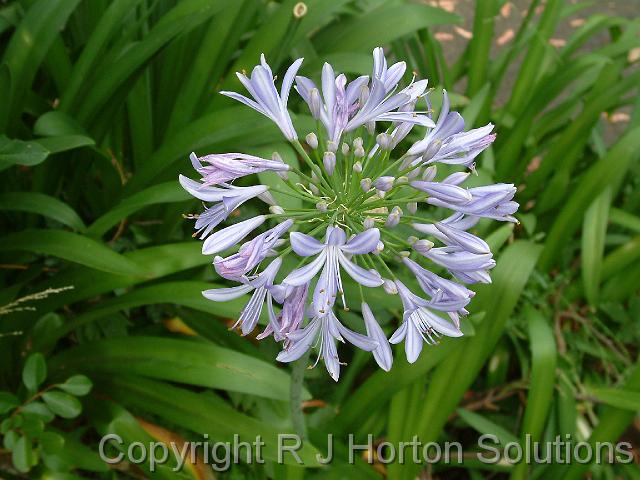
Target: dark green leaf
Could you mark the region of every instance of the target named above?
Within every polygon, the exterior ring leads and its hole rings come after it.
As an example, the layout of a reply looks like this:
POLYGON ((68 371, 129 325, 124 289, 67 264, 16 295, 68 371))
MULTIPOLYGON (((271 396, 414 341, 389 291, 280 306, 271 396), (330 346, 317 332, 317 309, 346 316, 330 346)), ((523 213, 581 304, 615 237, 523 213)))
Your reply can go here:
POLYGON ((4 135, 0 135, 0 171, 15 165, 32 166, 42 163, 49 155, 49 151, 44 147, 32 141, 28 142, 15 139, 11 140, 4 135))
POLYGON ((0 416, 8 412, 13 409, 19 405, 19 401, 17 397, 9 392, 2 391, 0 394, 0 416))
POLYGON ((28 472, 31 468, 32 445, 30 440, 25 436, 21 436, 15 443, 12 453, 12 461, 15 468, 22 473, 28 472))
POLYGON ((71 395, 61 392, 51 391, 43 394, 43 399, 52 412, 58 416, 69 419, 77 417, 81 413, 82 407, 78 399, 71 395))
POLYGON ((82 396, 87 395, 90 391, 92 387, 92 382, 86 376, 82 375, 75 375, 67 379, 63 384, 59 384, 57 388, 58 388, 72 395, 77 396, 82 396))
POLYGON ((29 391, 36 391, 41 384, 43 383, 47 376, 47 365, 44 356, 40 353, 34 353, 29 356, 26 361, 22 373, 22 381, 29 391))

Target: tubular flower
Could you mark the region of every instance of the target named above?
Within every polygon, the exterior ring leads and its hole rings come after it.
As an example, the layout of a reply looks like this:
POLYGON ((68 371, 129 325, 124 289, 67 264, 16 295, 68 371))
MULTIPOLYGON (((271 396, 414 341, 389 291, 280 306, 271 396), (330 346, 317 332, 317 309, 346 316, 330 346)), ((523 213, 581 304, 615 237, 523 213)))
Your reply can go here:
POLYGON ((296 163, 285 163, 276 151, 270 160, 242 153, 191 154, 191 162, 200 181, 180 176, 182 188, 206 204, 203 213, 186 216, 195 220, 196 235, 204 240, 202 254, 215 256, 212 263, 218 275, 238 285, 207 290, 202 294, 211 301, 222 302, 252 294, 233 325, 246 335, 261 327, 260 340, 270 337, 283 345, 277 361, 294 362, 315 346, 330 376, 337 382, 342 364, 338 357, 338 341, 369 351, 382 370, 391 370, 393 361, 391 345, 403 342, 408 362, 416 362, 425 344, 437 344, 441 337, 463 336, 463 318, 476 293, 464 284, 488 283, 495 261, 489 245, 473 231, 480 218, 516 222, 515 186, 506 183, 465 187, 478 156, 495 138, 492 124, 465 132, 462 116, 452 111, 445 91, 437 122, 433 122, 426 81, 412 79, 401 86, 407 68, 404 62, 389 64, 381 48, 374 49, 372 74, 349 80, 328 63, 324 65, 319 83, 298 74, 303 59, 298 59, 286 70, 280 91, 276 89, 273 74, 263 55, 249 77, 237 74, 252 98, 232 92, 220 92, 245 104, 274 121, 298 155, 296 163), (393 333, 378 323, 369 295, 374 288, 401 302, 404 312, 393 333), (321 128, 304 134, 307 147, 302 147, 287 107, 291 87, 296 90, 321 128), (340 310, 348 310, 347 302, 361 313, 362 323, 353 330, 342 324, 340 310), (266 185, 250 184, 254 173, 274 176, 266 185), (252 206, 253 216, 239 208, 246 202, 264 201, 268 207, 252 206), (405 151, 397 152, 417 132, 422 138, 405 151), (297 203, 278 203, 270 191, 280 198, 295 199, 297 203), (415 285, 423 292, 416 294, 405 285, 415 285), (243 177, 242 186, 232 185, 243 177), (238 219, 219 227, 230 218, 238 219))

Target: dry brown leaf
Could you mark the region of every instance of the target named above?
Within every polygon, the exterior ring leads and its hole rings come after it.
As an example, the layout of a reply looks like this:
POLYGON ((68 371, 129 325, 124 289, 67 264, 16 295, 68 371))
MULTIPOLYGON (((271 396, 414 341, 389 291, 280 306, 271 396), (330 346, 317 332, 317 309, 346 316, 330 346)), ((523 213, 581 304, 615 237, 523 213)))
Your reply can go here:
POLYGON ((469 31, 459 27, 454 27, 455 32, 462 37, 466 39, 471 39, 473 36, 472 32, 469 31))
POLYGON ((510 41, 514 38, 515 34, 513 29, 507 29, 504 33, 499 36, 496 41, 497 45, 500 46, 504 45, 510 41))
POLYGON ((446 32, 436 32, 434 35, 435 39, 439 41, 450 41, 454 39, 454 38, 453 34, 446 32))
POLYGON ((501 8, 500 10, 500 14, 503 18, 507 18, 510 16, 513 6, 514 5, 510 2, 506 2, 501 8))
POLYGON ((566 45, 566 41, 565 39, 557 38, 553 38, 549 39, 549 44, 557 48, 558 48, 562 47, 566 45))

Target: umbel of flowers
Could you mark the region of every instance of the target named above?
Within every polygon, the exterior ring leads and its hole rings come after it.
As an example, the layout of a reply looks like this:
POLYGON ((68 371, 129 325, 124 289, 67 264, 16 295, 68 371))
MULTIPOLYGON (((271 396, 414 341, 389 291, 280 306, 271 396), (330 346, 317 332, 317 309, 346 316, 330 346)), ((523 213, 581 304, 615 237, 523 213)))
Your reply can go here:
POLYGON ((432 118, 427 93, 427 80, 413 81, 404 88, 398 87, 407 67, 404 62, 388 65, 381 47, 373 50, 373 74, 348 81, 344 74, 336 74, 332 66, 325 62, 319 84, 297 74, 303 59, 296 60, 286 71, 279 91, 264 56, 248 77, 237 73, 248 94, 221 92, 271 119, 299 154, 305 168, 286 164, 276 152, 271 160, 237 152, 190 157, 199 181, 179 176, 182 187, 207 205, 195 218, 196 235, 203 239, 203 255, 216 255, 229 249, 236 252, 225 257, 215 256, 213 264, 217 273, 239 285, 203 291, 204 297, 219 303, 252 293, 236 323, 244 336, 256 329, 264 308, 270 321, 257 338, 272 337, 283 345, 277 359, 282 362, 296 361, 314 346, 332 378, 338 381, 340 368, 336 341, 347 342, 372 353, 379 366, 388 371, 393 363, 390 344, 403 342, 408 362, 416 362, 425 343, 436 344, 440 336, 461 337, 460 318, 474 294, 465 284, 490 282, 489 270, 496 264, 486 242, 468 231, 482 218, 514 222, 518 204, 512 200, 516 190, 511 183, 468 188, 463 185, 474 169, 474 159, 495 140, 492 124, 466 132, 462 115, 452 111, 445 91, 437 120, 432 118), (402 322, 388 340, 365 300, 367 289, 381 288, 388 294, 400 296, 404 310, 402 322), (300 199, 303 206, 292 209, 277 204, 266 185, 234 186, 234 179, 270 170, 282 178, 280 193, 300 199), (363 334, 342 325, 335 312, 339 308, 349 309, 345 297, 345 276, 353 279, 362 301, 363 334), (292 87, 303 98, 319 128, 305 136, 306 147, 300 141, 287 107, 292 87), (265 214, 222 227, 232 211, 255 197, 265 202, 265 214), (397 152, 402 141, 415 128, 425 134, 406 151, 397 152), (428 221, 416 211, 427 207, 435 212, 448 211, 440 220, 428 221), (409 289, 397 276, 413 275, 421 289, 409 289), (454 173, 439 179, 438 164, 454 165, 454 173), (283 261, 294 254, 298 265, 284 272, 283 261), (419 109, 420 100, 425 99, 425 112, 419 109), (401 235, 410 228, 414 235, 401 235))

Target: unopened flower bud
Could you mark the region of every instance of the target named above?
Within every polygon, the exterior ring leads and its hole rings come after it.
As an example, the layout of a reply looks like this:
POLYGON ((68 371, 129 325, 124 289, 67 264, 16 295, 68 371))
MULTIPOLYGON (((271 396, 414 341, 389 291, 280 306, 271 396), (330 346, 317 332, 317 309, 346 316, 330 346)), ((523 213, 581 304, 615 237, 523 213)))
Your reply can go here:
POLYGON ((402 217, 403 213, 402 209, 398 206, 394 206, 392 210, 391 209, 391 213, 394 213, 402 217))
POLYGON ((276 214, 281 215, 285 213, 285 211, 281 206, 277 205, 274 205, 270 207, 269 206, 269 210, 272 214, 276 214))
POLYGON ((411 180, 412 180, 418 177, 421 173, 421 168, 418 167, 413 169, 407 173, 407 177, 411 180))
POLYGON ((383 133, 378 134, 376 138, 376 142, 382 150, 390 150, 392 145, 392 137, 388 134, 383 132, 383 133))
POLYGON ((397 226, 399 224, 400 220, 400 215, 396 212, 392 212, 387 218, 385 225, 388 228, 393 228, 397 226))
POLYGON ((401 185, 409 183, 407 182, 409 181, 407 176, 400 176, 402 177, 398 177, 396 181, 396 184, 401 185))
POLYGON ((312 133, 307 134, 305 138, 306 142, 309 146, 311 148, 315 150, 318 146, 318 139, 315 133, 311 132, 312 133))
POLYGON ((413 245, 415 243, 419 240, 418 237, 414 236, 409 236, 407 239, 407 243, 409 243, 409 245, 413 245))
POLYGON ((378 178, 377 178, 374 183, 375 188, 382 191, 390 191, 393 186, 395 179, 393 176, 382 176, 378 178))
POLYGON ((369 121, 371 122, 366 122, 365 127, 367 131, 370 135, 374 135, 375 131, 375 125, 376 125, 375 121, 369 121))
POLYGON ((319 179, 315 171, 312 171, 311 174, 311 179, 313 183, 317 185, 319 183, 319 179))
POLYGON ((363 222, 363 226, 365 230, 366 230, 370 229, 374 227, 375 223, 374 219, 370 217, 366 217, 364 221, 363 222))
POLYGON ((398 255, 403 258, 408 258, 410 256, 410 252, 406 251, 402 251, 398 252, 398 255))
POLYGON ((338 145, 337 143, 332 140, 328 140, 330 141, 327 141, 327 150, 334 153, 337 151, 338 145))
POLYGON ((315 195, 319 195, 319 188, 313 183, 309 183, 308 189, 315 195))
POLYGON ((424 181, 432 181, 435 177, 437 172, 437 168, 435 165, 431 165, 424 170, 423 175, 422 177, 424 181))
POLYGON ((313 88, 310 92, 310 107, 311 113, 314 119, 319 119, 321 115, 321 111, 322 105, 320 94, 318 88, 313 88))
POLYGON ((360 137, 356 137, 353 141, 353 145, 354 149, 358 148, 359 147, 363 148, 363 139, 360 137))
POLYGON ((383 288, 386 293, 392 295, 394 295, 398 293, 397 287, 394 281, 393 281, 389 279, 384 279, 383 288))
POLYGON ((346 156, 349 153, 350 149, 349 145, 345 142, 343 144, 342 142, 341 148, 342 154, 346 156))
POLYGON ((376 195, 381 199, 385 197, 386 192, 382 190, 376 190, 376 195))
POLYGON ((357 173, 361 173, 363 169, 362 165, 360 161, 356 161, 353 165, 353 171, 357 173))
POLYGON ((328 151, 324 153, 323 158, 323 162, 325 169, 330 176, 333 175, 334 169, 335 171, 336 162, 336 158, 335 153, 331 151, 328 151))
POLYGON ((413 215, 417 212, 418 205, 417 202, 411 202, 406 205, 407 210, 413 215))
POLYGON ((326 212, 328 208, 328 204, 324 201, 323 201, 316 203, 316 208, 321 212, 326 212))
POLYGON ((269 205, 276 205, 277 203, 275 199, 272 194, 268 191, 265 191, 257 196, 257 198, 258 198, 269 205))
POLYGON ((299 2, 297 3, 296 3, 293 9, 293 15, 296 19, 300 19, 304 17, 307 13, 308 9, 307 5, 303 2, 299 2))
POLYGON ((365 152, 363 147, 359 146, 361 147, 356 147, 354 150, 354 156, 357 158, 362 158, 365 156, 365 152))
POLYGON ((372 183, 370 178, 365 178, 360 181, 360 185, 361 189, 365 192, 368 192, 371 188, 372 183))
POLYGON ((424 239, 420 240, 419 240, 412 245, 413 249, 419 253, 424 255, 425 254, 434 246, 434 243, 428 240, 424 239))
POLYGON ((379 241, 376 246, 376 247, 372 253, 375 255, 378 255, 384 250, 385 246, 383 242, 381 241, 379 241))

